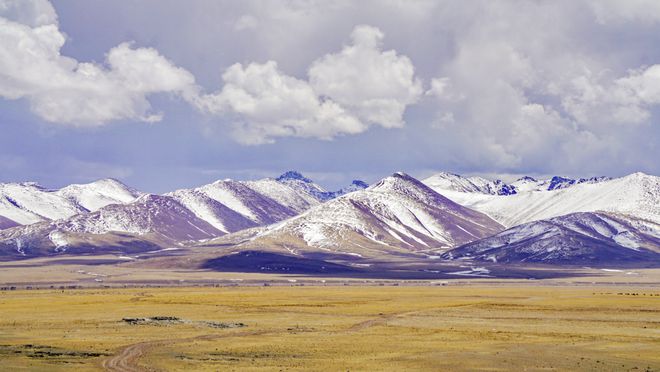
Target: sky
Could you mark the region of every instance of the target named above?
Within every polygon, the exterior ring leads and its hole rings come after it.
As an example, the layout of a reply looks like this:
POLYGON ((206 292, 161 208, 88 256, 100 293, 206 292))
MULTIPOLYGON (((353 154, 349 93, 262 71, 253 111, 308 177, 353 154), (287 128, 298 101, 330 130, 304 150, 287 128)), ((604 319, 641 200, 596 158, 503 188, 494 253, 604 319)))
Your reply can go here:
POLYGON ((0 0, 0 182, 35 181, 52 188, 111 176, 144 191, 164 192, 227 178, 250 179, 273 176, 294 168, 332 190, 359 178, 371 183, 398 170, 420 178, 442 171, 510 180, 522 175, 619 176, 638 171, 660 175, 660 2, 654 0, 480 1, 326 1, 106 0, 0 0))

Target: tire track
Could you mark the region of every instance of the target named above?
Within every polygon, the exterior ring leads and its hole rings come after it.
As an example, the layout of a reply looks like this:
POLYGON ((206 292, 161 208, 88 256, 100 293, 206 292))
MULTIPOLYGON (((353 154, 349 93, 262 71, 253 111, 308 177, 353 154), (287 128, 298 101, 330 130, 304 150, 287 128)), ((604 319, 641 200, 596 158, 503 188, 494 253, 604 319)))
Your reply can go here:
POLYGON ((151 349, 155 347, 159 347, 181 343, 200 341, 210 341, 224 338, 241 337, 273 333, 273 331, 247 331, 243 332, 235 332, 227 334, 210 334, 198 336, 175 339, 167 339, 141 342, 124 346, 114 355, 106 359, 102 362, 102 366, 106 371, 127 372, 146 371, 146 369, 138 365, 139 359, 145 355, 151 349))

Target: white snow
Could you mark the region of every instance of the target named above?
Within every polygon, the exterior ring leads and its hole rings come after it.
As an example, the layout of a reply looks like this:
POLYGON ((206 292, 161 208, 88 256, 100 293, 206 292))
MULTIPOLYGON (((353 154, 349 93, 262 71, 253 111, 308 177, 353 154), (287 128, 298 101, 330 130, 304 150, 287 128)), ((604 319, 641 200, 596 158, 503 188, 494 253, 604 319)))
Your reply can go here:
POLYGON ((52 190, 46 189, 34 183, 12 183, 0 184, 0 215, 10 219, 20 224, 26 225, 46 220, 55 220, 67 218, 79 213, 97 210, 109 204, 133 202, 140 193, 122 184, 118 181, 110 179, 105 179, 87 184, 71 185, 58 190, 52 190))
POLYGON ((256 242, 261 238, 276 239, 281 235, 284 242, 291 235, 300 238, 309 246, 340 252, 345 252, 341 247, 359 244, 360 237, 385 247, 396 246, 409 249, 448 247, 489 235, 501 230, 501 226, 485 216, 466 209, 437 194, 419 182, 406 175, 396 175, 385 179, 366 189, 353 192, 323 203, 294 218, 267 228, 252 241, 256 242))
POLYGON ((507 227, 518 225, 525 222, 550 218, 576 212, 583 212, 604 211, 630 214, 636 217, 647 219, 656 223, 660 223, 660 177, 653 176, 640 173, 635 173, 624 177, 593 183, 580 183, 567 188, 549 191, 537 188, 523 189, 518 194, 501 196, 470 192, 458 191, 445 185, 438 183, 436 177, 430 177, 423 181, 430 187, 452 200, 460 204, 487 214, 507 227))
POLYGON ((49 233, 48 237, 51 242, 55 245, 55 251, 58 252, 62 252, 66 250, 66 248, 69 244, 68 240, 66 238, 66 234, 58 230, 53 230, 53 231, 49 233))
POLYGON ((491 272, 490 271, 484 267, 471 267, 470 270, 458 271, 453 272, 449 272, 446 274, 463 276, 484 277, 492 277, 491 275, 487 275, 491 272))

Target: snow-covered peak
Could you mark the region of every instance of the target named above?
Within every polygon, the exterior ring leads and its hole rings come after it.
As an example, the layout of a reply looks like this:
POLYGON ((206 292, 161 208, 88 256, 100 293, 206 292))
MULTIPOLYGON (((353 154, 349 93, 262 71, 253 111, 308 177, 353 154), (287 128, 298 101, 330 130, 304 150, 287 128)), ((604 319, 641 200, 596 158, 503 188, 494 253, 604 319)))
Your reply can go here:
POLYGON ((128 203, 133 201, 143 193, 131 188, 114 178, 106 178, 85 184, 73 184, 56 191, 56 194, 71 201, 89 211, 94 211, 111 204, 118 204, 128 203))
POLYGON ((422 180, 425 184, 437 191, 447 191, 473 193, 477 193, 493 195, 511 195, 517 192, 515 187, 507 184, 500 180, 492 181, 479 176, 466 177, 452 173, 442 172, 422 180))
POLYGON ((312 179, 307 178, 297 171, 292 170, 284 173, 275 179, 278 181, 296 180, 301 181, 307 183, 313 183, 312 179))
POLYGON ((369 185, 363 181, 359 180, 353 180, 351 184, 348 186, 343 188, 336 192, 337 196, 340 196, 348 193, 365 189, 369 187, 369 185))
POLYGON ((113 179, 103 179, 87 184, 73 184, 58 190, 51 190, 33 182, 11 183, 0 184, 0 215, 20 224, 29 224, 47 220, 54 220, 66 218, 77 214, 97 210, 110 204, 132 202, 141 193, 113 179))
POLYGON ((411 176, 403 172, 395 172, 390 176, 383 179, 368 187, 368 190, 377 191, 397 191, 404 190, 412 186, 418 186, 422 183, 411 176))
POLYGON ((633 261, 660 262, 660 243, 658 225, 638 220, 633 217, 603 213, 579 212, 545 220, 533 221, 519 225, 497 234, 452 250, 444 254, 444 258, 453 259, 457 258, 499 262, 529 262, 582 264, 586 262, 599 263, 623 263, 633 261))
POLYGON ((548 184, 547 189, 549 191, 566 188, 571 186, 576 183, 576 180, 559 176, 553 176, 550 180, 548 184))
POLYGON ((577 185, 585 183, 590 183, 590 184, 602 182, 610 180, 611 178, 602 176, 576 179, 562 176, 554 176, 549 179, 544 180, 540 180, 527 176, 522 177, 510 184, 515 188, 518 193, 551 191, 568 188, 577 185))
POLYGON ((323 249, 351 255, 372 255, 382 250, 402 250, 406 252, 433 249, 443 249, 486 236, 501 230, 501 225, 480 213, 461 206, 435 192, 419 181, 404 173, 398 172, 364 189, 353 192, 321 204, 296 217, 271 226, 250 242, 251 247, 266 244, 283 247, 291 252, 301 249, 323 249))
POLYGON ((430 204, 435 205, 439 208, 448 209, 460 209, 461 206, 428 186, 424 183, 409 175, 398 171, 391 176, 387 177, 368 187, 365 191, 375 193, 381 193, 404 200, 414 200, 419 203, 430 204))
POLYGON ((521 223, 555 217, 575 212, 585 212, 604 211, 628 214, 660 223, 660 177, 637 173, 626 176, 612 179, 600 177, 588 179, 582 182, 576 182, 568 187, 558 187, 549 191, 547 181, 528 182, 528 188, 523 188, 521 183, 514 183, 519 190, 517 194, 504 197, 496 195, 489 195, 465 192, 448 191, 443 189, 435 190, 460 204, 485 213, 506 226, 514 226, 521 223))
POLYGON ((330 192, 329 192, 319 185, 315 183, 310 179, 305 177, 300 173, 296 171, 289 171, 276 178, 277 181, 287 185, 302 193, 306 193, 308 195, 313 197, 319 201, 323 202, 333 198, 335 196, 330 192))

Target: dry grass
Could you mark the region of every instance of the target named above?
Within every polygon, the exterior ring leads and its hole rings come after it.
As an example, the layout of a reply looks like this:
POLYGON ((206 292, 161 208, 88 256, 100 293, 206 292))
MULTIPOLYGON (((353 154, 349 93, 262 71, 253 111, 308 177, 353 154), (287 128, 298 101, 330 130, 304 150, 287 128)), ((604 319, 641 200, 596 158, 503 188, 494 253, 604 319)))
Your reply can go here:
POLYGON ((55 370, 75 367, 79 370, 117 369, 148 366, 156 370, 377 370, 550 370, 660 370, 660 290, 651 288, 596 287, 588 288, 515 285, 511 286, 386 287, 270 287, 119 289, 56 291, 17 291, 0 293, 0 358, 3 370, 29 369, 55 370), (125 317, 149 317, 158 315, 173 316, 193 322, 167 325, 132 325, 121 321, 125 317), (204 326, 204 321, 245 323, 248 327, 221 329, 204 326))

